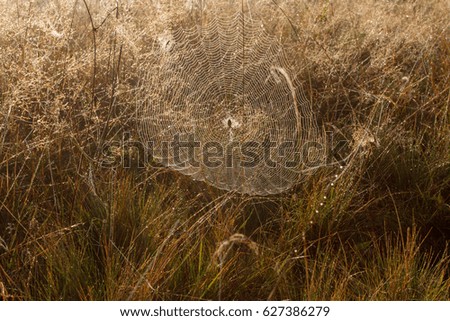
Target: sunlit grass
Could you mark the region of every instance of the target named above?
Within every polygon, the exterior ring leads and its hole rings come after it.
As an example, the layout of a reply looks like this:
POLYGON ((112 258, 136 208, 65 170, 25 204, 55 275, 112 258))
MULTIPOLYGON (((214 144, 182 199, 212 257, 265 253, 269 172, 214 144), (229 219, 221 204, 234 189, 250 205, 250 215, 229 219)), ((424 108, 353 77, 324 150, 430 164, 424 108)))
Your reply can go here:
MULTIPOLYGON (((154 8, 145 1, 114 1, 34 1, 0 2, 0 204, 0 298, 7 300, 219 300, 268 300, 449 300, 450 179, 449 124, 450 49, 447 2, 438 0, 427 3, 363 1, 357 4, 346 0, 331 2, 286 1, 277 6, 271 1, 256 1, 251 10, 284 45, 323 128, 346 142, 347 150, 357 150, 345 164, 322 168, 300 185, 285 194, 262 198, 232 195, 163 168, 144 168, 138 152, 121 140, 138 138, 133 121, 139 80, 151 50, 151 41, 169 25, 190 24, 201 16, 199 9, 182 6, 154 8), (119 163, 124 155, 127 167, 119 163), (103 166, 112 162, 119 166, 103 166)), ((230 1, 223 1, 225 8, 231 10, 230 1)))

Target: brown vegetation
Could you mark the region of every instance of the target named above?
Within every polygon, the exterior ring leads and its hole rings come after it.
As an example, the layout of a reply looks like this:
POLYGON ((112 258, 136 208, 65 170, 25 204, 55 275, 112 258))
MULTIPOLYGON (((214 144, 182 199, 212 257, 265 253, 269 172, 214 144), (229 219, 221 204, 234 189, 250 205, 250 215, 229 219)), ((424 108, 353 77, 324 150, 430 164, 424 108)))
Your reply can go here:
MULTIPOLYGON (((324 128, 360 149, 343 167, 327 166, 289 192, 275 197, 255 198, 228 194, 163 168, 145 169, 139 166, 133 149, 123 145, 124 133, 131 133, 126 139, 136 139, 134 117, 138 84, 155 38, 170 26, 188 25, 207 17, 212 1, 202 1, 207 7, 199 8, 196 1, 114 1, 0 1, 0 237, 0 298, 16 300, 230 299, 391 300, 450 300, 449 260, 450 218, 449 88, 450 60, 449 8, 447 1, 358 1, 253 1, 250 10, 283 45, 324 128), (106 160, 118 160, 122 154, 131 160, 127 166, 102 166, 106 160), (106 143, 112 148, 102 150, 106 143)), ((240 1, 213 1, 224 10, 240 10, 240 1)))

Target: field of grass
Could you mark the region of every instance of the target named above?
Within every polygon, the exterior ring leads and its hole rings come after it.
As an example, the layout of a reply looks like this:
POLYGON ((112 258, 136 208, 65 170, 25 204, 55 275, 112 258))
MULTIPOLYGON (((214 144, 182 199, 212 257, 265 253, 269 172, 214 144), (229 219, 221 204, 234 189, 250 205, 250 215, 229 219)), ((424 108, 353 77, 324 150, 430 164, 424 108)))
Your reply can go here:
POLYGON ((240 9, 241 1, 59 0, 0 1, 0 300, 415 300, 450 300, 450 131, 449 120, 450 82, 450 8, 447 0, 336 1, 278 0, 249 1, 253 18, 261 20, 269 33, 279 38, 316 113, 321 127, 347 143, 342 153, 358 145, 357 152, 341 166, 326 166, 288 192, 268 198, 230 194, 162 167, 144 168, 136 150, 126 141, 136 139, 136 93, 155 39, 172 27, 192 24, 206 18, 213 5, 232 12, 240 9), (127 162, 105 167, 103 163, 123 159, 127 162))

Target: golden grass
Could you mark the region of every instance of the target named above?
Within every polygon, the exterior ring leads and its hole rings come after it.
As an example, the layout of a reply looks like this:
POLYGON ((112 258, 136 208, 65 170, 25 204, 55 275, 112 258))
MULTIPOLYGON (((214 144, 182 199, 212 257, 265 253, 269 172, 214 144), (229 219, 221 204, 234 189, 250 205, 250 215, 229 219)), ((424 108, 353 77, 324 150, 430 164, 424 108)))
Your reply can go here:
MULTIPOLYGON (((185 6, 185 1, 161 1, 159 8, 144 0, 114 1, 0 1, 0 242, 0 298, 10 300, 148 300, 152 299, 193 300, 237 299, 396 300, 449 300, 450 178, 449 127, 450 45, 447 2, 443 0, 425 1, 253 1, 252 14, 264 23, 268 31, 280 39, 318 115, 322 127, 359 149, 343 168, 328 166, 288 193, 268 199, 231 195, 164 169, 143 169, 132 147, 122 143, 124 132, 137 139, 133 119, 139 80, 150 54, 152 41, 168 27, 206 19, 211 5, 202 10, 196 6, 185 6), (125 154, 129 166, 100 166, 108 161, 116 161, 125 154), (114 148, 102 149, 105 144, 114 148)), ((218 1, 224 10, 239 10, 239 5, 229 1, 218 1)))

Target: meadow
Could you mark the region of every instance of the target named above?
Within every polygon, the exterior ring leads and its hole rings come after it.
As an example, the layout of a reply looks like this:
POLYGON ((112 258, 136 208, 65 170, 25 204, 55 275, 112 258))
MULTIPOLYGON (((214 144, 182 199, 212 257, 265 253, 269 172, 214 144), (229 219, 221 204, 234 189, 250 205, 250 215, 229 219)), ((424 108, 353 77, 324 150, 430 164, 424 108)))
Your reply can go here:
POLYGON ((268 33, 280 40, 322 128, 346 144, 338 151, 342 159, 350 149, 358 151, 340 165, 324 166, 284 194, 261 197, 228 193, 161 166, 146 166, 135 147, 127 141, 139 140, 135 118, 140 82, 158 36, 174 28, 196 24, 218 8, 224 13, 239 11, 242 1, 58 0, 0 1, 0 214, 0 300, 450 300, 450 128, 449 124, 450 78, 450 7, 447 0, 416 1, 412 0, 333 0, 265 0, 245 1, 254 18, 261 20, 268 33))

